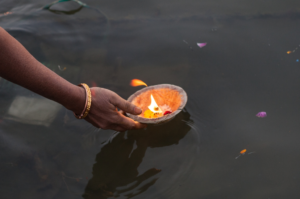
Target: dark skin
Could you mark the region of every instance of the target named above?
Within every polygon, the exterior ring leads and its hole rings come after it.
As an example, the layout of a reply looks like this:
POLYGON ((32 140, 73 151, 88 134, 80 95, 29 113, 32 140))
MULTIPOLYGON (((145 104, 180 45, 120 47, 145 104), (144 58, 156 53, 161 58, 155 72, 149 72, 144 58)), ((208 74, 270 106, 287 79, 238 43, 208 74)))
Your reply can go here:
MULTIPOLYGON (((85 104, 85 91, 82 87, 72 84, 55 73, 36 60, 21 44, 2 28, 0 26, 0 76, 10 81, 58 103, 77 114, 81 114, 85 104)), ((137 115, 143 111, 140 108, 128 102, 112 91, 103 88, 95 87, 91 87, 92 99, 92 105, 89 113, 85 120, 89 122, 98 128, 120 131, 145 128, 146 126, 127 117, 122 114, 125 112, 137 115), (118 107, 121 111, 117 111, 118 107)))

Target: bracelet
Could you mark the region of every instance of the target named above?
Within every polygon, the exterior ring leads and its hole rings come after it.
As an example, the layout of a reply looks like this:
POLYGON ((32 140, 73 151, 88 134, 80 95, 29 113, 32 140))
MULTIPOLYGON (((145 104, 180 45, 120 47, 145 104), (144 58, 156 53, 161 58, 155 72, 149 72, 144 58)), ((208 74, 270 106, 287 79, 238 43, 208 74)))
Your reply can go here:
POLYGON ((83 83, 82 83, 77 86, 81 86, 85 89, 86 95, 86 100, 84 108, 81 114, 80 115, 76 115, 74 112, 74 114, 77 119, 84 119, 88 114, 90 110, 91 106, 91 93, 90 89, 87 84, 83 83))

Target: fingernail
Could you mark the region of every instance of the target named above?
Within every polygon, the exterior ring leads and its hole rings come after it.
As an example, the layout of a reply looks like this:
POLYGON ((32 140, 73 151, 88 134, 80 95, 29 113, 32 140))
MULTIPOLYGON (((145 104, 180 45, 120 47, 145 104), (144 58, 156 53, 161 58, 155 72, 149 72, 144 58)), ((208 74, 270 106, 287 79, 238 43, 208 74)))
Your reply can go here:
POLYGON ((140 114, 142 111, 142 109, 138 107, 137 108, 136 106, 134 110, 136 114, 140 114))

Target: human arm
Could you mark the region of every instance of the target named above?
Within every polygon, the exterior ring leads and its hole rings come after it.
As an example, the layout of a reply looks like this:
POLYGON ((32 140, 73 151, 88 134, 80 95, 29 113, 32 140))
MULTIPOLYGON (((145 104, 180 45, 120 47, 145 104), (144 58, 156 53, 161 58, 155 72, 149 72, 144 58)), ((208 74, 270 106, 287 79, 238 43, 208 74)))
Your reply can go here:
MULTIPOLYGON (((56 102, 61 104, 68 109, 79 115, 84 107, 85 103, 85 92, 83 88, 72 84, 55 73, 36 60, 21 44, 2 28, 0 26, 0 76, 8 80, 56 102)), ((95 87, 91 88, 92 93, 93 92, 91 109, 86 119, 90 123, 99 128, 107 129, 111 129, 119 131, 123 131, 129 129, 133 129, 144 128, 145 126, 125 116, 116 110, 116 107, 126 112, 134 114, 140 114, 141 110, 119 96, 115 93, 106 89, 95 87)))

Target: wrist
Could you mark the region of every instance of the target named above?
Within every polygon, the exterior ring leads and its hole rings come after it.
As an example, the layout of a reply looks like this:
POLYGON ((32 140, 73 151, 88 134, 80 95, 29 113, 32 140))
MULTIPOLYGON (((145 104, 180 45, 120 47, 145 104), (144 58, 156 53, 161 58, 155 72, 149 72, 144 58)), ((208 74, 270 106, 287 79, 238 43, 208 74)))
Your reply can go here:
POLYGON ((85 106, 86 96, 85 89, 80 86, 72 85, 71 98, 68 100, 64 106, 69 110, 73 112, 78 115, 80 115, 82 112, 85 106))

